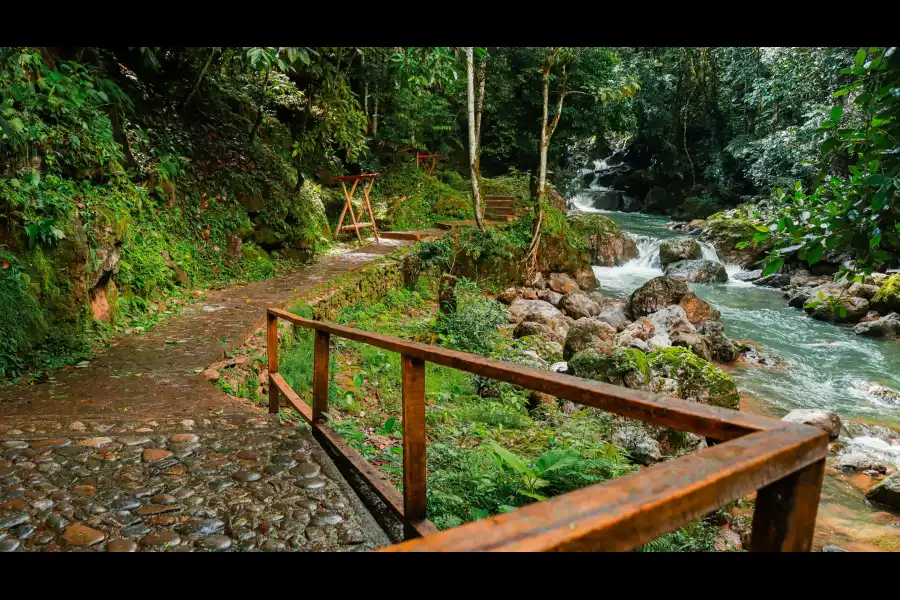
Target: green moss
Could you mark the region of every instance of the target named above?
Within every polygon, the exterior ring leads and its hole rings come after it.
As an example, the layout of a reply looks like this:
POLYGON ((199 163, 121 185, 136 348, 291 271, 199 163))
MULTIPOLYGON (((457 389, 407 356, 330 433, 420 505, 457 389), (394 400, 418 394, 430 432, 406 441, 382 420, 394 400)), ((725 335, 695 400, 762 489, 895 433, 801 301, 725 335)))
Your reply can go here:
POLYGON ((710 216, 707 221, 707 225, 713 236, 726 238, 736 243, 743 241, 751 241, 756 230, 755 225, 749 219, 738 216, 730 216, 724 212, 719 212, 710 216))
POLYGON ((900 310, 900 275, 893 275, 885 281, 879 290, 872 299, 872 304, 876 309, 889 310, 900 310))
POLYGON ((632 371, 640 373, 645 381, 649 380, 651 374, 650 365, 646 355, 641 351, 637 349, 617 347, 611 354, 602 354, 591 348, 576 353, 569 361, 569 367, 577 376, 612 383, 619 383, 625 375, 632 371))
POLYGON ((712 405, 728 408, 737 408, 740 400, 736 385, 730 376, 710 363, 698 357, 689 350, 678 346, 654 351, 649 356, 649 365, 654 374, 658 374, 678 381, 679 397, 701 401, 706 400, 712 405))

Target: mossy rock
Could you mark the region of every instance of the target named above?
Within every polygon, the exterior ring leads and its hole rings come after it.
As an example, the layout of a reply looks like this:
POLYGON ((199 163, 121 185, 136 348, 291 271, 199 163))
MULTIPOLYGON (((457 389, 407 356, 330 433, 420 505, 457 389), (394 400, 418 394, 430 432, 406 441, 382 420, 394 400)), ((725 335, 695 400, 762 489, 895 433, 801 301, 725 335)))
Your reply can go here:
POLYGON ((700 245, 694 238, 688 237, 675 238, 677 239, 666 240, 661 243, 659 249, 659 253, 660 263, 664 265, 683 260, 699 259, 703 253, 700 245))
POLYGON ((900 311, 900 275, 893 275, 884 282, 879 290, 873 297, 871 302, 874 309, 884 314, 891 311, 900 311))
POLYGON ((672 347, 654 351, 648 355, 650 367, 654 375, 676 380, 678 384, 678 397, 684 399, 726 408, 737 409, 740 401, 736 384, 730 376, 720 369, 699 357, 689 350, 681 347, 672 347))
POLYGON ((650 365, 646 355, 638 349, 617 347, 611 354, 602 354, 591 348, 576 353, 568 363, 569 368, 576 376, 631 387, 638 387, 649 382, 651 375, 650 365))

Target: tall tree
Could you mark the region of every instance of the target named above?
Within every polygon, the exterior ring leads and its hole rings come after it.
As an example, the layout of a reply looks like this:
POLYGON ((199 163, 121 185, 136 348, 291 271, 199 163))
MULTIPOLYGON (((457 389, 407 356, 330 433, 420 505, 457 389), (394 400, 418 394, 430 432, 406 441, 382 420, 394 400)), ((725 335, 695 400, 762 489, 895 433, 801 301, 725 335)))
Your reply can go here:
POLYGON ((473 200, 476 224, 480 230, 485 231, 482 219, 481 201, 476 161, 477 152, 476 119, 476 108, 474 76, 474 48, 466 46, 465 50, 467 61, 467 91, 469 154, 469 164, 472 183, 473 200))

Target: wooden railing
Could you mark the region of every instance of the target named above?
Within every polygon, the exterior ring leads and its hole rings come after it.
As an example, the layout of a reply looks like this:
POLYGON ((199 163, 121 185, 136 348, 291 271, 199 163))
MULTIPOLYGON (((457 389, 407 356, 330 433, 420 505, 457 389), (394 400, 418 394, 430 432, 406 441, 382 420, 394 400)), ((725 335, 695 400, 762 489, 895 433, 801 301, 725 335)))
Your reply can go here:
POLYGON ((405 541, 382 550, 389 551, 510 551, 631 550, 757 490, 752 527, 751 551, 810 551, 828 447, 828 436, 820 429, 620 387, 305 318, 280 310, 268 309, 269 411, 277 414, 280 394, 310 423, 315 437, 337 451, 404 524, 405 541), (632 474, 441 532, 426 517, 425 362, 430 362, 510 383, 634 419, 689 432, 722 442, 632 474), (331 334, 402 354, 403 490, 402 494, 323 420, 328 410, 329 346, 331 334), (312 404, 307 406, 278 373, 277 319, 315 331, 312 404))

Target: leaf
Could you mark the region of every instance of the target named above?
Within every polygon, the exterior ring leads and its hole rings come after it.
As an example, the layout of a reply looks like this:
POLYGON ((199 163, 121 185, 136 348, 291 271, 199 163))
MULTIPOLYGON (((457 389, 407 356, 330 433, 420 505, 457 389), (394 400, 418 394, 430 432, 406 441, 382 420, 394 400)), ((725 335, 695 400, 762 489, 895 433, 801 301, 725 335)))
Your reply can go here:
POLYGON ((538 474, 542 474, 547 472, 565 467, 575 463, 579 460, 580 455, 577 451, 571 450, 550 450, 543 454, 535 463, 535 468, 538 474))
POLYGON ((823 157, 827 156, 830 152, 840 144, 840 140, 835 138, 831 138, 822 143, 821 149, 821 153, 823 157))
POLYGON ((548 497, 535 493, 524 490, 517 490, 518 494, 532 498, 540 501, 544 501, 548 500, 548 497))
POLYGON ((864 65, 867 55, 865 48, 861 48, 858 52, 855 57, 855 66, 857 69, 862 67, 864 65))
POLYGON ((821 243, 817 243, 816 245, 808 249, 806 255, 806 260, 808 264, 812 265, 820 261, 825 251, 825 247, 821 243))
POLYGON ((397 421, 396 417, 390 417, 385 423, 383 428, 386 433, 390 434, 394 431, 396 427, 397 421))
POLYGON ((473 507, 470 507, 470 511, 473 519, 476 520, 480 520, 486 518, 490 516, 490 514, 488 510, 481 509, 473 507))
POLYGON ((534 478, 535 476, 533 472, 521 458, 494 442, 491 442, 491 449, 502 461, 505 464, 518 473, 530 476, 530 477, 534 478))
POLYGON ((880 229, 876 229, 873 236, 869 239, 869 248, 872 249, 876 248, 879 244, 881 240, 882 236, 880 229))
POLYGON ((767 263, 762 273, 762 277, 764 277, 775 273, 783 266, 784 262, 784 258, 777 258, 767 263))
POLYGON ((838 123, 841 121, 843 114, 843 107, 839 106, 835 106, 830 109, 829 114, 830 118, 834 123, 838 123))
POLYGON ((770 235, 768 232, 764 233, 760 232, 756 232, 753 236, 753 243, 757 243, 765 241, 769 239, 770 235))

